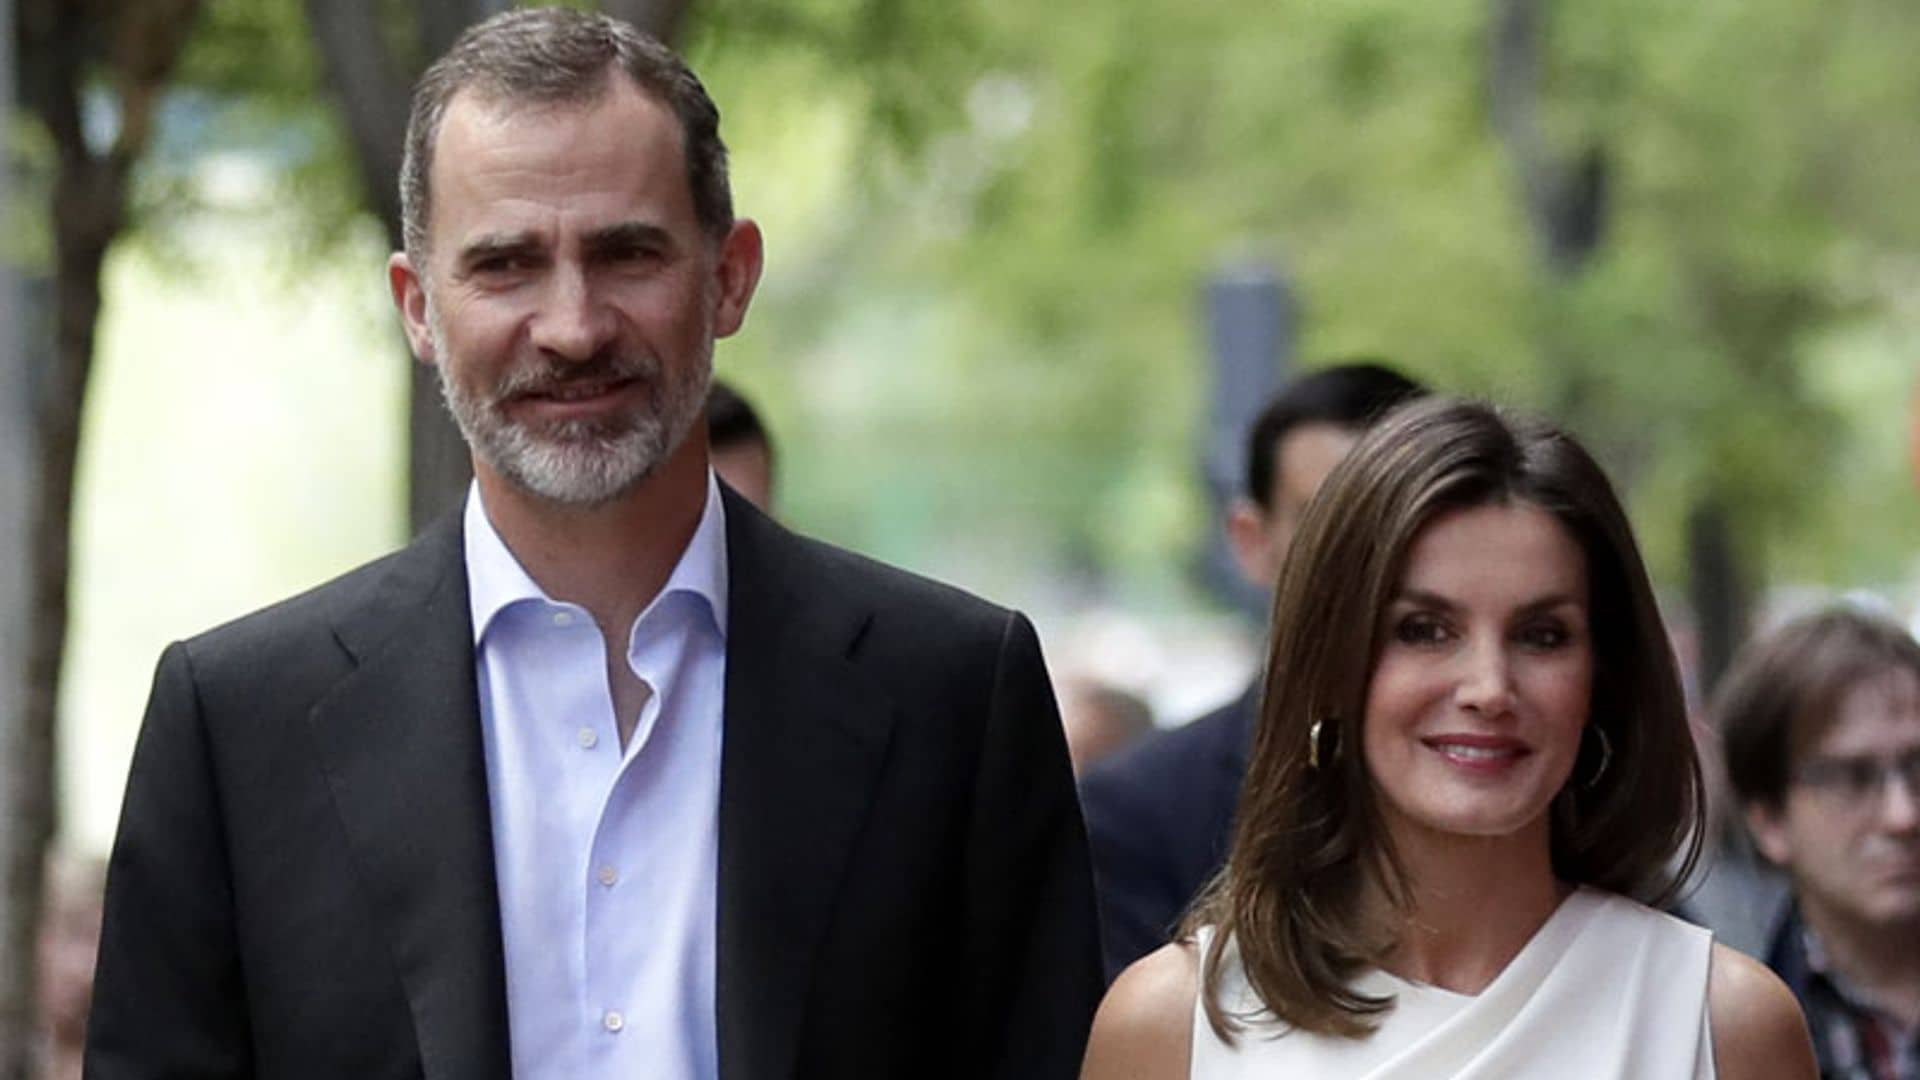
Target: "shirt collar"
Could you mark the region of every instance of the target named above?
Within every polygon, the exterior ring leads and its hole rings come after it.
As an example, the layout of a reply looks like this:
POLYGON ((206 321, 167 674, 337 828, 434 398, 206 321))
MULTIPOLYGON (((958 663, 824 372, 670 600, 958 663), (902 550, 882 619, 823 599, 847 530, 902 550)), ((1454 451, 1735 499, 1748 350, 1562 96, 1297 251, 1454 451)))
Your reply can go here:
POLYGON ((1798 921, 1802 947, 1809 973, 1826 984, 1844 1007, 1850 1012, 1885 1019, 1891 1016, 1868 995, 1864 993, 1842 972, 1833 966, 1821 940, 1810 924, 1803 917, 1798 921))
MULTIPOLYGON (((479 646, 493 620, 506 608, 525 601, 554 602, 528 574, 490 523, 476 480, 470 486, 464 510, 464 544, 474 642, 479 646)), ((664 597, 678 592, 700 598, 722 640, 726 637, 729 588, 725 511, 713 471, 708 469, 705 507, 694 533, 658 595, 646 610, 652 611, 664 597)))

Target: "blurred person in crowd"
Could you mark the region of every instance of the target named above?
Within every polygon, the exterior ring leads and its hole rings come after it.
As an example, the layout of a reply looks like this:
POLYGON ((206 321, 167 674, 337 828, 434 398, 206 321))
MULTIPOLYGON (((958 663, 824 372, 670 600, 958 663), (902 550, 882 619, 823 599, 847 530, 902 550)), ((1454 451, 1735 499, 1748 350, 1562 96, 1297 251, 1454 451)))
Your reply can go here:
POLYGON ((1228 863, 1171 943, 1124 972, 1100 1009, 1083 1074, 1086 1080, 1227 1077, 1665 1078, 1811 1080, 1813 1057, 1793 995, 1758 962, 1712 942, 1710 933, 1645 905, 1669 898, 1685 875, 1704 807, 1699 770, 1672 655, 1629 523, 1600 467, 1564 432, 1475 403, 1439 399, 1399 410, 1364 436, 1307 510, 1278 587, 1263 703, 1228 863))
MULTIPOLYGON (((1094 862, 1108 978, 1168 941, 1171 930, 1203 884, 1220 869, 1230 840, 1233 812, 1251 744, 1258 699, 1257 682, 1228 704, 1182 727, 1150 737, 1083 776, 1081 795, 1094 862)), ((1230 509, 1226 529, 1243 576, 1265 590, 1272 587, 1305 507, 1327 476, 1370 424, 1394 407, 1425 393, 1420 385, 1380 363, 1358 362, 1327 367, 1296 378, 1270 401, 1252 426, 1247 443, 1246 492, 1230 509)))
POLYGON ((1772 934, 1765 959, 1793 990, 1806 1011, 1823 1076, 1833 1080, 1914 1080, 1920 1076, 1920 647, 1903 628, 1883 618, 1851 610, 1834 610, 1798 619, 1742 652, 1715 698, 1713 714, 1724 741, 1727 769, 1759 851, 1789 874, 1793 893, 1772 934))
POLYGON ((460 1078, 1066 1077, 1077 1068, 1100 983, 1091 880, 1061 728, 1034 630, 1020 614, 789 533, 713 479, 704 416, 714 341, 740 327, 762 268, 760 231, 732 213, 716 107, 680 58, 620 20, 574 9, 525 7, 473 27, 422 78, 413 101, 402 180, 406 243, 388 275, 414 353, 434 366, 471 451, 476 479, 464 507, 398 553, 297 598, 165 650, 135 754, 111 864, 87 1058, 88 1077, 460 1078))
POLYGON ((101 927, 101 896, 105 874, 105 863, 97 858, 58 853, 49 860, 37 949, 38 980, 37 993, 41 1058, 38 1075, 44 1080, 79 1080, 91 992, 101 927))
POLYGON ((1709 808, 1703 827, 1703 857, 1673 913, 1713 930, 1716 940, 1751 956, 1764 956, 1790 889, 1784 873, 1757 851, 1743 815, 1743 810, 1726 776, 1722 741, 1703 716, 1695 718, 1694 736, 1701 755, 1709 808))
POLYGON ((1151 707, 1139 696, 1090 676, 1070 676, 1060 681, 1060 707, 1069 755, 1076 775, 1083 775, 1089 766, 1111 756, 1154 729, 1151 707))
POLYGON ((772 439, 754 407, 724 380, 715 377, 710 384, 706 405, 710 459, 718 477, 763 512, 772 513, 774 500, 775 456, 772 439))

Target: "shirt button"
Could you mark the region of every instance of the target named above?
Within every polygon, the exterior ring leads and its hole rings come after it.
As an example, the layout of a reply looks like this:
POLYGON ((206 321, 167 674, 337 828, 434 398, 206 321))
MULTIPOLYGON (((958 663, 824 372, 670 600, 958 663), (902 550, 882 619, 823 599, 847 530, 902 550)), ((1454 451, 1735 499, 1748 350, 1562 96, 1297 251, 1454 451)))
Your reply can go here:
POLYGON ((603 865, 598 872, 598 880, 603 886, 610 887, 617 883, 619 876, 617 871, 612 865, 603 865))
POLYGON ((582 727, 578 733, 578 743, 584 749, 591 749, 597 745, 599 735, 592 727, 582 727))
POLYGON ((566 611, 555 612, 552 617, 552 621, 555 626, 564 627, 572 625, 574 621, 574 617, 573 613, 566 611))
POLYGON ((610 1010, 603 1015, 602 1021, 604 1029, 610 1033, 617 1033, 624 1029, 624 1019, 621 1012, 610 1010))

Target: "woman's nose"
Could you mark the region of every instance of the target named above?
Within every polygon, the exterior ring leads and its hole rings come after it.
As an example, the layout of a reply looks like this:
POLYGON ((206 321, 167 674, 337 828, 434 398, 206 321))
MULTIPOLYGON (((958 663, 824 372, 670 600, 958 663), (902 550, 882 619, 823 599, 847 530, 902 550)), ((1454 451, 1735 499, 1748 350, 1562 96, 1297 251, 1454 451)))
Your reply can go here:
POLYGON ((1463 668, 1455 691, 1456 701, 1461 707, 1484 714, 1500 714, 1511 708, 1513 697, 1509 659, 1502 643, 1497 641, 1473 642, 1462 654, 1463 668))

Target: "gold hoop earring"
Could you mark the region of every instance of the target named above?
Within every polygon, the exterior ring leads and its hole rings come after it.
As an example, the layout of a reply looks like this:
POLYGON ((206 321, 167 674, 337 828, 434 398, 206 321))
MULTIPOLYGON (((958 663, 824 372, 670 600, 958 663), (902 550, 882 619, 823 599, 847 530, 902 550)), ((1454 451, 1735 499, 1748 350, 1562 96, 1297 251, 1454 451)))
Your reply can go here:
POLYGON ((1581 782, 1582 787, 1590 790, 1596 786, 1604 775, 1610 763, 1612 753, 1609 739, 1605 731, 1596 722, 1586 728, 1593 732, 1599 741, 1600 760, 1588 777, 1581 782))
MULTIPOLYGON (((1322 751, 1321 747, 1323 726, 1323 720, 1316 720, 1311 723, 1308 733, 1309 744, 1308 755, 1308 765, 1310 769, 1318 770, 1322 764, 1322 751)), ((1337 743, 1334 750, 1326 755, 1326 759, 1330 762, 1337 751, 1337 743)))

